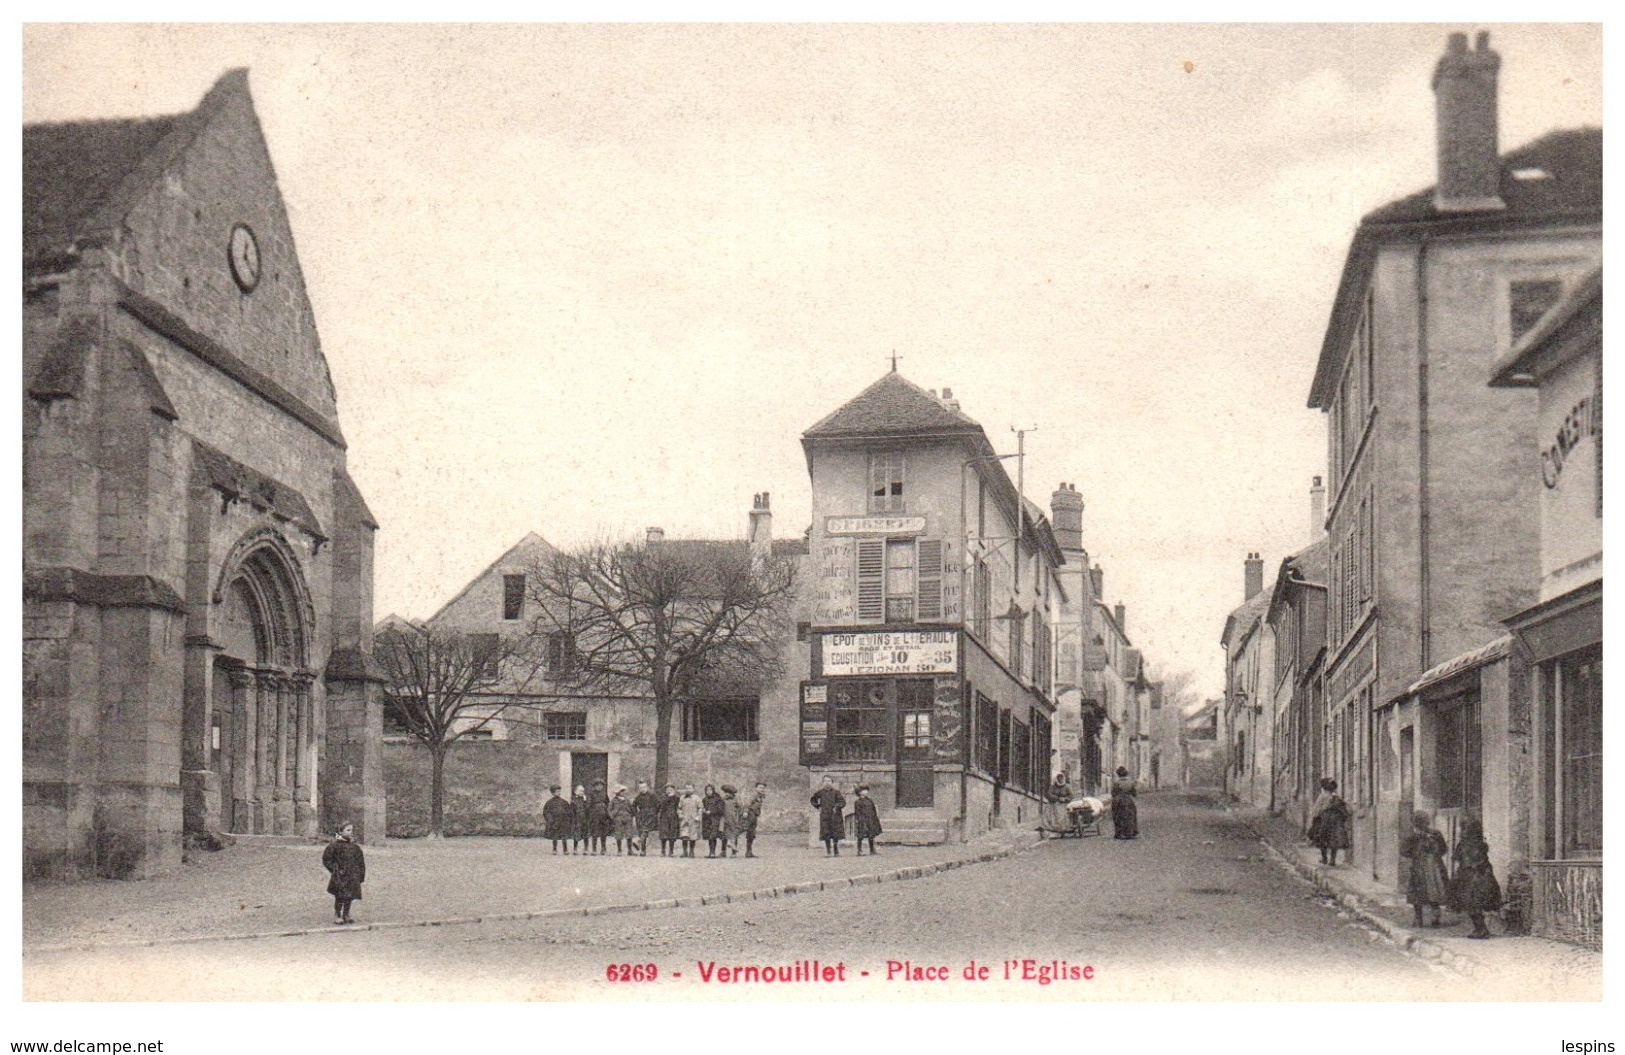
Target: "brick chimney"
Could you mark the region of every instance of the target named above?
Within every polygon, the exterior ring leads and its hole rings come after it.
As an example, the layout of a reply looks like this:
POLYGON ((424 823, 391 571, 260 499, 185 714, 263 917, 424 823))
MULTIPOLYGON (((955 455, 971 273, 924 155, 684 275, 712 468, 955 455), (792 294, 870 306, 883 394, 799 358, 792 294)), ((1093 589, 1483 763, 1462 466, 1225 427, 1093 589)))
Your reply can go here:
POLYGON ((1326 504, 1326 490, 1321 476, 1315 475, 1313 479, 1310 491, 1310 542, 1317 540, 1325 532, 1326 504))
POLYGON ((1437 210, 1448 213, 1495 211, 1506 208, 1500 196, 1500 163, 1498 143, 1497 83, 1501 56, 1489 48, 1489 33, 1479 32, 1474 50, 1469 50, 1466 33, 1451 33, 1446 51, 1437 64, 1433 80, 1436 103, 1436 120, 1438 177, 1433 201, 1437 210))
POLYGON ((1095 564, 1090 570, 1090 574, 1092 582, 1094 599, 1098 601, 1103 601, 1104 595, 1104 573, 1102 568, 1099 564, 1095 564))
POLYGON ((656 526, 646 528, 646 544, 652 545, 660 543, 664 541, 665 533, 663 528, 656 526))
POLYGON ((1052 495, 1051 507, 1052 515, 1051 520, 1053 533, 1060 548, 1064 551, 1083 551, 1082 528, 1083 500, 1073 484, 1061 483, 1052 495))
POLYGON ((950 409, 955 410, 960 410, 960 405, 957 399, 953 395, 951 388, 944 387, 941 392, 941 402, 950 409))
POLYGON ((1126 610, 1125 606, 1122 602, 1118 602, 1114 607, 1114 618, 1119 630, 1125 637, 1127 636, 1126 625, 1126 610))
POLYGON ((1245 570, 1244 574, 1245 600, 1250 600, 1263 590, 1263 562, 1259 553, 1250 552, 1244 563, 1245 570))
POLYGON ((770 509, 770 495, 766 491, 753 495, 753 507, 749 515, 748 541, 752 549, 770 549, 772 541, 772 515, 770 509))

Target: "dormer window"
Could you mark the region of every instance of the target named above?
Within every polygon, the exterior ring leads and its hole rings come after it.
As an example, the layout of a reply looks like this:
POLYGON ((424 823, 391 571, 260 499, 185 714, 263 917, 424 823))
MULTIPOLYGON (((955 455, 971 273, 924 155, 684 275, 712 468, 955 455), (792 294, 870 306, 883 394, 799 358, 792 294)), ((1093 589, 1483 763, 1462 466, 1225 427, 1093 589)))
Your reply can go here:
POLYGON ((868 511, 873 513, 904 512, 905 457, 901 451, 872 452, 869 457, 869 488, 868 511))

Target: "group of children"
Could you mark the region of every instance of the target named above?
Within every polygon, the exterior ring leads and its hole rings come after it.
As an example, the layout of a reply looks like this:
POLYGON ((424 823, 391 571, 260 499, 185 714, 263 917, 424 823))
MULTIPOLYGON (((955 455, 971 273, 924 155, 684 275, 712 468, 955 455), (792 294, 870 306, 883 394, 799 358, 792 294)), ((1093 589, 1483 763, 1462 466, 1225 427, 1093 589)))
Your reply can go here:
MULTIPOLYGON (((823 779, 823 786, 811 796, 811 805, 819 811, 819 833, 827 856, 839 856, 841 843, 845 833, 845 797, 835 786, 833 777, 826 775, 823 779)), ((876 855, 875 838, 882 833, 877 807, 869 795, 869 785, 861 784, 855 788, 852 818, 858 856, 863 856, 863 843, 867 842, 870 855, 876 855)))
POLYGON ((552 841, 552 853, 606 855, 609 841, 613 838, 617 854, 647 856, 651 840, 659 838, 661 856, 696 857, 697 843, 705 840, 709 858, 739 856, 739 839, 744 839, 746 857, 753 857, 758 824, 765 807, 767 784, 757 781, 753 797, 742 804, 735 786, 705 784, 703 794, 696 793, 692 784, 685 784, 680 794, 674 784, 666 784, 663 795, 655 795, 647 781, 638 781, 633 796, 623 784, 608 794, 604 780, 595 780, 591 789, 577 785, 572 799, 563 798, 560 785, 553 785, 543 811, 544 837, 552 841))
POLYGON ((1473 929, 1468 938, 1486 939, 1492 936, 1486 925, 1486 914, 1502 909, 1502 894, 1489 859, 1489 853, 1481 821, 1470 817, 1464 820, 1458 832, 1455 849, 1450 852, 1443 834, 1433 827, 1431 817, 1424 810, 1413 813, 1413 831, 1401 840, 1400 854, 1409 861, 1407 893, 1413 908, 1415 926, 1424 927, 1424 911, 1429 911, 1431 927, 1441 927, 1441 904, 1470 918, 1473 929), (1448 874, 1444 862, 1448 851, 1454 865, 1454 875, 1448 874))
MULTIPOLYGON (((1492 936, 1486 925, 1486 915, 1502 908, 1502 893, 1492 868, 1481 821, 1470 816, 1462 822, 1453 851, 1442 834, 1433 826, 1430 814, 1417 810, 1412 817, 1412 831, 1400 839, 1400 856, 1407 861, 1406 888, 1416 927, 1441 925, 1441 905, 1467 916, 1474 927, 1469 937, 1483 940, 1492 936), (1453 860, 1454 874, 1445 865, 1446 856, 1453 860)), ((1320 850, 1322 864, 1335 866, 1338 851, 1352 848, 1352 811, 1338 793, 1336 780, 1323 778, 1311 814, 1308 838, 1320 850)))

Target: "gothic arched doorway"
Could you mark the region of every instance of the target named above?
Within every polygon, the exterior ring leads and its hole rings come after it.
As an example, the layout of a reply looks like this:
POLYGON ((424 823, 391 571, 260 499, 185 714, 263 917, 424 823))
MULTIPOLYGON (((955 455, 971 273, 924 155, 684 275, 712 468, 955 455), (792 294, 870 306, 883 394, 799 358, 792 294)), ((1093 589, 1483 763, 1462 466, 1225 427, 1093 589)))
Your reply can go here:
POLYGON ((212 718, 209 732, 210 766, 220 779, 220 825, 229 832, 267 834, 313 834, 315 830, 315 742, 314 676, 308 664, 313 612, 297 560, 288 544, 277 532, 263 531, 242 539, 226 562, 213 597, 212 637, 218 648, 212 672, 212 718))

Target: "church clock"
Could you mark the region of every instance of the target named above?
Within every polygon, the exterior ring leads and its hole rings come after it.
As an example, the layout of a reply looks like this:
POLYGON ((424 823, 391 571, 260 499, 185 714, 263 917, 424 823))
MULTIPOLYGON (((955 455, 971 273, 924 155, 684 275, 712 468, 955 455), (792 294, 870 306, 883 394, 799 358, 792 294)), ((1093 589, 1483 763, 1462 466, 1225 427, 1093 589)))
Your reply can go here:
POLYGON ((246 293, 252 292, 259 282, 261 271, 260 251, 254 234, 247 225, 239 223, 232 228, 229 241, 228 255, 232 276, 242 291, 246 293))

